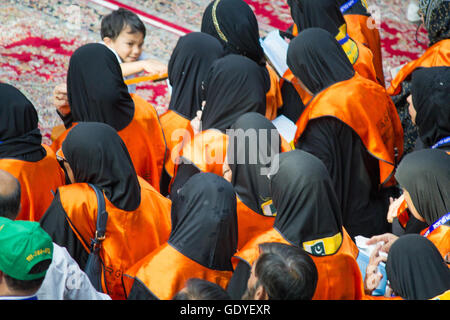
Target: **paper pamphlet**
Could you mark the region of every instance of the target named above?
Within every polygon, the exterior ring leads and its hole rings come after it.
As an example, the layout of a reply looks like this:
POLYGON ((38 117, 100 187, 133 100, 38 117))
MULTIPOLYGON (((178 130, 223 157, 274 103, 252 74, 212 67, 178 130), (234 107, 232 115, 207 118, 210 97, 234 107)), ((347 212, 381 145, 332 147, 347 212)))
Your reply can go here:
POLYGON ((172 93, 172 85, 171 87, 170 82, 168 78, 166 81, 166 82, 169 94, 169 97, 172 93))
POLYGON ((286 60, 287 56, 288 44, 280 35, 278 30, 274 30, 269 32, 265 38, 260 40, 260 42, 267 58, 268 58, 271 64, 275 69, 279 76, 282 77, 288 69, 286 60))
POLYGON ((295 134, 297 130, 297 125, 296 127, 295 123, 285 116, 281 115, 276 118, 276 119, 272 120, 272 122, 279 132, 282 137, 289 143, 294 140, 295 134))
MULTIPOLYGON (((367 266, 369 263, 370 256, 373 250, 374 250, 378 243, 373 245, 366 245, 368 238, 361 236, 355 236, 355 242, 359 250, 359 254, 357 258, 357 262, 359 266, 362 275, 364 280, 367 266)), ((387 275, 385 269, 385 262, 380 262, 378 266, 378 270, 383 276, 378 287, 373 291, 372 295, 376 296, 380 296, 384 295, 386 287, 387 281, 387 275)), ((387 253, 380 251, 379 255, 387 257, 387 253)), ((384 244, 384 242, 379 242, 380 244, 384 244)))
POLYGON ((394 79, 395 79, 395 78, 398 73, 407 63, 401 65, 400 66, 394 67, 390 69, 391 78, 394 79))

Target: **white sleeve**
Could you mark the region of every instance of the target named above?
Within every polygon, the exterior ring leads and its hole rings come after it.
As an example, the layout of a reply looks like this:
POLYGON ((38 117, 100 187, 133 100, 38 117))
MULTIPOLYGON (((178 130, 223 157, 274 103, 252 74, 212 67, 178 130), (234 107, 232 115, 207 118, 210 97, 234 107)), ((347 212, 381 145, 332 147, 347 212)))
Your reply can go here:
POLYGON ((64 247, 61 247, 54 243, 54 247, 53 260, 47 272, 43 283, 37 294, 39 300, 111 300, 109 295, 96 291, 85 272, 81 270, 77 263, 70 255, 64 247))

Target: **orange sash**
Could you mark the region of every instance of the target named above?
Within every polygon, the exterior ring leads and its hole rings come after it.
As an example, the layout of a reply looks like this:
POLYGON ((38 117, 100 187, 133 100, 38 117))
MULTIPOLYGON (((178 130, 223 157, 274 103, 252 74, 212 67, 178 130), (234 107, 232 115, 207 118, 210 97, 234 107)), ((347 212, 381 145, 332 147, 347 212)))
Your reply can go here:
MULTIPOLYGON (((358 253, 358 249, 344 229, 343 230, 344 237, 341 245, 339 249, 335 254, 326 256, 316 256, 310 255, 314 261, 319 275, 316 291, 312 300, 359 300, 363 298, 364 290, 363 279, 356 260, 358 253)), ((250 266, 256 261, 259 256, 258 244, 266 242, 276 242, 289 244, 278 231, 272 228, 268 231, 252 239, 234 256, 233 261, 235 267, 241 259, 250 266)))
POLYGON ((397 95, 401 93, 401 86, 402 82, 410 76, 415 69, 419 67, 449 66, 450 66, 450 39, 447 39, 439 41, 425 51, 423 55, 419 58, 410 62, 401 68, 401 69, 395 77, 391 82, 391 86, 387 90, 388 94, 392 96, 397 95))
MULTIPOLYGON (((158 191, 160 190, 160 181, 165 157, 168 152, 166 152, 166 146, 164 136, 157 113, 154 107, 142 98, 134 94, 130 94, 135 104, 135 111, 133 119, 127 127, 117 132, 124 142, 127 148, 136 171, 137 175, 143 178, 147 181, 158 191)), ((51 148, 55 153, 60 148, 68 133, 77 123, 75 121, 70 128, 66 130, 52 143, 51 148)))
POLYGON ((397 217, 398 221, 403 228, 406 228, 406 226, 410 218, 410 216, 406 200, 405 201, 404 199, 397 210, 397 217))
POLYGON ((379 160, 380 178, 380 184, 387 186, 393 185, 395 182, 393 174, 397 160, 401 158, 403 151, 403 130, 395 106, 390 98, 386 93, 385 89, 376 83, 368 80, 356 73, 353 78, 335 84, 317 94, 304 111, 297 122, 297 131, 294 140, 296 144, 310 120, 328 116, 337 118, 353 129, 361 139, 366 148, 371 155, 379 160))
MULTIPOLYGON (((446 256, 450 255, 450 227, 446 225, 441 225, 430 233, 427 237, 437 248, 441 254, 441 255, 445 260, 446 256)), ((428 228, 419 233, 423 236, 426 231, 428 228)), ((450 268, 450 265, 447 266, 450 268)))
POLYGON ((238 250, 244 246, 249 240, 266 231, 272 228, 275 220, 275 217, 264 216, 255 212, 244 204, 237 195, 237 204, 238 238, 238 250))
POLYGON ((37 162, 31 162, 14 159, 0 159, 0 168, 10 173, 19 180, 21 187, 21 210, 16 219, 20 220, 39 221, 53 200, 54 197, 51 191, 56 192, 57 188, 65 184, 65 175, 58 163, 54 152, 47 145, 42 145, 45 149, 47 154, 44 158, 37 162))
POLYGON ((346 22, 348 35, 353 39, 369 48, 373 55, 373 65, 376 71, 376 75, 379 83, 384 87, 385 85, 385 81, 382 62, 382 54, 380 42, 380 37, 379 30, 374 26, 370 29, 368 25, 369 21, 368 22, 369 17, 364 15, 350 14, 345 14, 344 18, 346 22))
POLYGON ((225 290, 232 275, 232 271, 223 271, 213 270, 205 267, 183 255, 167 243, 142 259, 128 270, 124 278, 125 288, 128 295, 135 279, 139 279, 159 300, 169 300, 185 286, 185 282, 191 278, 200 278, 217 284, 225 290))
POLYGON ((192 162, 200 171, 214 173, 220 176, 223 175, 222 167, 225 160, 228 143, 228 136, 217 129, 210 129, 197 133, 189 143, 185 144, 181 152, 181 156, 192 162))
MULTIPOLYGON (((103 292, 108 293, 114 300, 126 298, 122 282, 123 273, 134 264, 166 242, 170 236, 171 226, 170 214, 171 206, 171 201, 161 195, 150 185, 146 181, 139 177, 139 181, 141 188, 141 205, 134 211, 125 211, 117 208, 105 197, 106 210, 108 214, 108 218, 106 230, 106 237, 102 244, 100 254, 104 265, 103 282, 103 292)), ((61 204, 67 214, 68 222, 74 232, 88 253, 91 240, 94 236, 97 217, 97 198, 92 188, 87 183, 76 183, 59 188, 61 204)))
POLYGON ((188 142, 193 138, 194 134, 192 127, 189 120, 184 117, 173 110, 169 110, 162 115, 161 115, 160 119, 165 138, 167 144, 168 152, 165 163, 165 168, 170 177, 174 176, 175 169, 175 165, 173 159, 175 159, 179 156, 181 151, 184 144, 188 142))
POLYGON ((267 63, 266 67, 269 73, 270 79, 270 88, 266 95, 266 112, 265 117, 270 120, 274 120, 277 116, 278 107, 279 108, 284 104, 282 99, 280 81, 279 77, 274 69, 267 63))

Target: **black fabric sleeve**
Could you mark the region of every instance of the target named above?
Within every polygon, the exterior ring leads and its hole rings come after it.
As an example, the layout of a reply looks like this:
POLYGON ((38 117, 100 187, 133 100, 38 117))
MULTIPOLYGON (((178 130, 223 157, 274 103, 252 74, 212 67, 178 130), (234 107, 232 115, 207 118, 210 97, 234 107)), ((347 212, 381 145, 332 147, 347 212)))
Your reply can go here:
MULTIPOLYGON (((48 233, 56 244, 66 248, 68 252, 77 263, 82 270, 84 270, 88 257, 88 253, 84 248, 82 244, 70 226, 68 217, 61 203, 59 191, 58 190, 51 204, 41 219, 40 222, 41 227, 48 233)), ((91 244, 87 244, 88 248, 91 244)))
POLYGON ((281 93, 283 101, 282 107, 278 109, 278 115, 283 115, 285 116, 295 123, 296 123, 301 114, 305 108, 305 106, 299 95, 293 85, 289 81, 284 81, 284 82, 281 88, 281 93))
POLYGON ((58 110, 56 111, 59 116, 63 122, 66 129, 70 128, 72 125, 73 121, 73 117, 71 113, 68 114, 64 116, 58 110))
POLYGON ((232 278, 230 280, 226 290, 230 296, 232 300, 241 300, 241 299, 247 288, 247 283, 250 276, 251 270, 250 266, 244 261, 239 261, 239 262, 235 270, 234 270, 232 278))
POLYGON ((305 131, 297 143, 296 147, 312 154, 321 159, 327 168, 334 185, 340 203, 343 216, 343 223, 350 236, 354 239, 357 234, 367 237, 392 231, 391 227, 386 218, 389 206, 389 194, 384 190, 380 191, 378 187, 379 183, 379 167, 378 160, 370 155, 359 137, 352 128, 334 117, 323 117, 309 121, 305 131))
POLYGON ((130 292, 127 297, 127 300, 160 300, 137 278, 135 278, 131 289, 130 292))

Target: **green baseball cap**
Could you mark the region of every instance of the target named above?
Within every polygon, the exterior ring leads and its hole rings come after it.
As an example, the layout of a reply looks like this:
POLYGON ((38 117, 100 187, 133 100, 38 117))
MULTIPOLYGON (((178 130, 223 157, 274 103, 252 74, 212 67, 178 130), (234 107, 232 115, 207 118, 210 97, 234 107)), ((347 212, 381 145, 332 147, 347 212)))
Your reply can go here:
POLYGON ((45 260, 52 259, 53 253, 53 242, 51 238, 40 226, 39 222, 12 220, 0 216, 0 270, 12 278, 20 280, 33 280, 41 278, 45 276, 47 270, 37 273, 30 273, 33 267, 38 263, 45 260))

